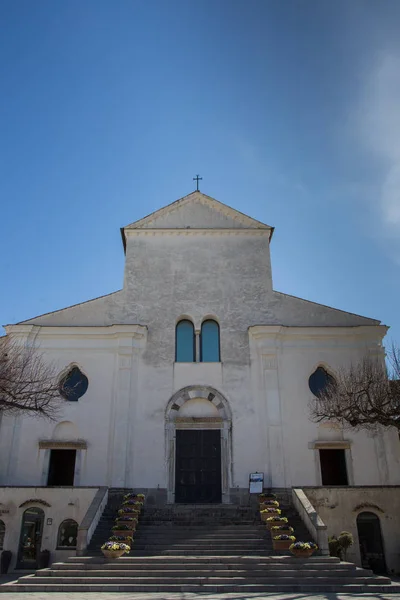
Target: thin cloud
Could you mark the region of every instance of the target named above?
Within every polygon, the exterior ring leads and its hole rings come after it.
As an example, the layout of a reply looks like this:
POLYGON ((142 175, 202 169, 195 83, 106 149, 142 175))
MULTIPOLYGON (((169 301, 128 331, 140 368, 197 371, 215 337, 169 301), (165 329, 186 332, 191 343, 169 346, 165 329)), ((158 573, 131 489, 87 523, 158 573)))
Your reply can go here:
POLYGON ((377 157, 382 175, 379 184, 380 191, 378 199, 383 231, 387 237, 398 236, 400 232, 400 55, 387 54, 382 56, 370 73, 370 78, 365 88, 359 114, 362 137, 367 147, 377 157))

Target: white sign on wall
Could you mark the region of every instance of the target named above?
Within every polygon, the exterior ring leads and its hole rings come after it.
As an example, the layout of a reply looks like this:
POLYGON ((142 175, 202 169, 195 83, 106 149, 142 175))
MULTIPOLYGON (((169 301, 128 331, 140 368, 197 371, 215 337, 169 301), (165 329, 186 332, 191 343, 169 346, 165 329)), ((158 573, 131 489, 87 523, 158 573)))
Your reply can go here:
POLYGON ((255 473, 251 473, 249 477, 249 493, 252 494, 259 494, 263 492, 264 473, 261 473, 257 472, 255 473))

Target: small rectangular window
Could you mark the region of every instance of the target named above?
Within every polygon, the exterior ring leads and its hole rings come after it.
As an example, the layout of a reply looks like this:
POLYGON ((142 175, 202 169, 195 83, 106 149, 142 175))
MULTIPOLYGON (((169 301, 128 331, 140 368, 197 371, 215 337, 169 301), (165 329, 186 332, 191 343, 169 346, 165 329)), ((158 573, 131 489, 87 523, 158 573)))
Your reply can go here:
POLYGON ((321 471, 322 485, 327 486, 335 486, 348 485, 348 480, 346 464, 345 449, 319 449, 321 471))

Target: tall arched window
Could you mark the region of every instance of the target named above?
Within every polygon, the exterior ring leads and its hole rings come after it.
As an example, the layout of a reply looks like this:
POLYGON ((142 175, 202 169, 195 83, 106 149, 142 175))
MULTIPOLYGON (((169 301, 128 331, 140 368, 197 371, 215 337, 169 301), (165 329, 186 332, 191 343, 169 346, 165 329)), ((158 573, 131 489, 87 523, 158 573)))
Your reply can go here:
POLYGON ((0 521, 0 550, 2 550, 4 545, 5 529, 5 525, 3 521, 1 519, 0 521))
POLYGON ((212 320, 207 320, 202 323, 201 330, 201 354, 200 358, 201 362, 220 362, 220 340, 219 327, 218 323, 212 320))
POLYGON ((187 320, 181 320, 176 327, 176 356, 175 358, 176 362, 195 362, 195 333, 193 324, 187 320))
POLYGON ((310 377, 309 380, 309 387, 312 393, 318 398, 324 390, 330 385, 335 383, 335 379, 322 367, 318 367, 310 377))
POLYGON ((59 548, 68 547, 76 547, 77 543, 78 526, 77 522, 71 519, 67 519, 62 522, 59 528, 58 535, 58 541, 57 545, 59 548))

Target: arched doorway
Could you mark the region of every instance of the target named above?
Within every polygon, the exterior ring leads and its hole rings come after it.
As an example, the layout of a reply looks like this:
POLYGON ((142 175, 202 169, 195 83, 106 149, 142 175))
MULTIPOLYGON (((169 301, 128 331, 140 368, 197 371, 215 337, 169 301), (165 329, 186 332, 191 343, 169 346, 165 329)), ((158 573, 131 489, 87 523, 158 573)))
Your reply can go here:
POLYGON ((44 516, 44 512, 41 508, 31 507, 23 512, 19 549, 17 563, 17 568, 28 569, 35 569, 38 565, 38 559, 41 548, 41 543, 43 530, 44 516))
POLYGON ((371 569, 374 573, 379 574, 386 573, 386 565, 379 517, 375 513, 369 512, 362 512, 357 517, 357 526, 362 567, 371 569))
POLYGON ((231 484, 231 413, 226 399, 216 390, 207 386, 189 386, 176 393, 169 401, 166 412, 166 450, 168 502, 187 503, 229 503, 229 492, 231 484))

